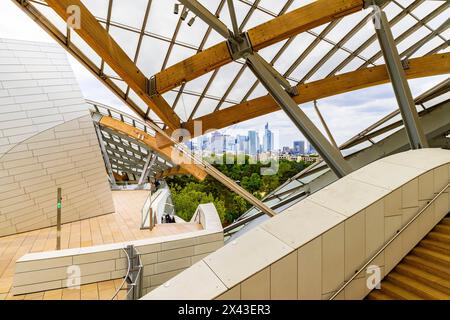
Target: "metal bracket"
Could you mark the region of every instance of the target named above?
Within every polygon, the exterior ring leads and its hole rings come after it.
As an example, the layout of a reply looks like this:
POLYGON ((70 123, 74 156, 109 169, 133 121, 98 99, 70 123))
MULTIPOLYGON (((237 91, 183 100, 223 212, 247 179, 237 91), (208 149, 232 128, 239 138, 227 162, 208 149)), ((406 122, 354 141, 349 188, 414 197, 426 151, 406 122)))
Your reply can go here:
POLYGON ((402 60, 401 63, 404 70, 408 70, 410 67, 409 63, 409 59, 407 58, 406 58, 402 60))
POLYGON ((157 77, 153 76, 149 79, 147 79, 146 84, 147 89, 147 93, 150 97, 154 97, 154 96, 158 95, 157 89, 156 86, 156 78, 157 77))
POLYGON ((227 42, 228 48, 232 57, 233 60, 237 60, 241 58, 246 58, 246 56, 254 52, 249 38, 247 32, 245 32, 235 38, 229 38, 227 42))
POLYGON ((101 120, 103 116, 103 115, 97 112, 92 112, 91 116, 94 123, 98 124, 101 120))

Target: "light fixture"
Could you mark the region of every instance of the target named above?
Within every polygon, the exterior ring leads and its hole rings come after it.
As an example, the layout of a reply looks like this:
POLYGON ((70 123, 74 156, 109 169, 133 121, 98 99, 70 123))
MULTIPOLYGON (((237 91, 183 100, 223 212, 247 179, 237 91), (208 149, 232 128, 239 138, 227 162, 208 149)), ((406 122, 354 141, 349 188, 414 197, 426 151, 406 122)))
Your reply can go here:
POLYGON ((195 21, 196 16, 193 17, 189 20, 188 25, 189 27, 192 26, 195 21))
POLYGON ((176 16, 179 12, 179 8, 180 4, 179 3, 175 3, 174 8, 174 14, 176 14, 176 16))
POLYGON ((181 15, 181 17, 180 17, 183 22, 187 17, 189 12, 188 10, 184 10, 181 15))

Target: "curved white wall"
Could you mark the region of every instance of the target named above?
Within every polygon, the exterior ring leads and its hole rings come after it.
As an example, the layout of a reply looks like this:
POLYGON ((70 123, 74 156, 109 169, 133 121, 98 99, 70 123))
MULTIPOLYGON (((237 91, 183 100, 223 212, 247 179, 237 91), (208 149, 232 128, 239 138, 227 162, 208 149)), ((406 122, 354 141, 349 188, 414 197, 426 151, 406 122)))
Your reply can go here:
POLYGON ((88 109, 63 49, 56 45, 50 44, 0 39, 0 236, 51 226, 56 223, 56 192, 59 186, 63 190, 63 204, 62 219, 64 223, 113 212, 114 208, 111 194, 95 131, 88 109))
MULTIPOLYGON (((379 160, 360 169, 330 185, 291 207, 283 213, 267 221, 206 257, 193 266, 171 280, 169 287, 161 286, 143 298, 145 299, 327 299, 350 277, 431 199, 449 183, 450 169, 450 151, 439 149, 423 149, 398 154, 379 160), (200 288, 197 283, 203 284, 200 288)), ((447 189, 404 233, 388 246, 374 262, 380 269, 382 274, 387 274, 449 211, 449 195, 447 189)), ((367 273, 362 272, 338 298, 349 299, 362 299, 368 292, 366 281, 367 273)))

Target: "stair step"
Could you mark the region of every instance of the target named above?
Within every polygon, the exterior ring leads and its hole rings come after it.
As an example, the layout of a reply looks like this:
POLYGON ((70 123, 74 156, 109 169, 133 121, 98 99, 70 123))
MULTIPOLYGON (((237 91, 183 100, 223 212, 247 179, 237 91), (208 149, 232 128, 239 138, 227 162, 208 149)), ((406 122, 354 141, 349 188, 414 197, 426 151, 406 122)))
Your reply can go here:
POLYGON ((433 250, 427 248, 417 247, 412 250, 414 254, 427 260, 442 264, 443 265, 448 268, 450 268, 450 258, 449 256, 433 250))
POLYGON ((446 300, 450 299, 450 296, 440 291, 426 285, 410 277, 405 276, 395 271, 388 274, 387 279, 396 285, 400 286, 404 289, 412 292, 420 296, 425 299, 440 300, 446 300))
POLYGON ((383 281, 381 284, 381 290, 385 293, 396 298, 396 299, 407 300, 423 300, 423 298, 415 294, 410 291, 408 291, 399 286, 398 286, 393 283, 389 281, 383 281))
POLYGON ((436 275, 444 278, 445 279, 450 279, 450 268, 446 267, 442 264, 433 262, 416 255, 412 254, 407 256, 406 256, 403 261, 408 264, 414 266, 423 270, 430 273, 436 274, 436 275))
POLYGON ((437 231, 445 234, 450 235, 450 225, 440 224, 439 224, 435 227, 435 231, 437 231))
POLYGON ((374 289, 367 297, 368 300, 395 300, 395 298, 385 293, 380 290, 374 289))
POLYGON ((440 232, 433 231, 429 233, 426 238, 429 239, 431 239, 437 241, 443 242, 449 244, 450 244, 450 235, 445 234, 440 232))
POLYGON ((401 263, 395 269, 396 272, 405 276, 410 277, 426 285, 442 292, 450 296, 450 281, 433 274, 427 272, 413 266, 401 263))
POLYGON ((419 246, 433 250, 441 253, 447 255, 450 251, 450 245, 443 242, 435 241, 437 240, 423 239, 419 244, 419 246))

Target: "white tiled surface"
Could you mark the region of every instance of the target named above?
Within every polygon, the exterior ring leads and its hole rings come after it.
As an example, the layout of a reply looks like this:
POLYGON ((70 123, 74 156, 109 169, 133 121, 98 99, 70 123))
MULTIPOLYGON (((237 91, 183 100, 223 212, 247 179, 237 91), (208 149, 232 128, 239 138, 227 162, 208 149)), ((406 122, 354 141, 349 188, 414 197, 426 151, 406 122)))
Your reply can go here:
POLYGON ((295 250, 262 228, 255 228, 242 236, 236 240, 213 253, 204 259, 205 263, 213 269, 216 275, 230 288, 237 284, 244 279, 251 276, 265 266, 269 265, 281 258, 285 255, 295 250), (233 263, 230 268, 230 261, 236 260, 236 257, 239 257, 239 264, 233 263), (246 266, 241 268, 239 266, 246 266))
POLYGON ((63 223, 114 212, 113 202, 94 128, 86 104, 72 72, 64 50, 58 46, 50 44, 0 39, 0 236, 22 232, 50 226, 56 223, 55 197, 57 188, 61 186, 63 193, 63 223))
POLYGON ((70 66, 65 52, 60 46, 53 44, 21 41, 5 39, 0 39, 0 137, 5 137, 0 142, 0 156, 22 141, 50 127, 87 115, 87 107, 70 66))
MULTIPOLYGON (((50 285, 52 289, 63 288, 68 278, 67 268, 71 266, 79 266, 81 270, 81 283, 85 284, 121 278, 125 277, 127 266, 126 256, 122 249, 129 245, 134 245, 136 249, 141 255, 141 261, 143 265, 143 282, 142 291, 146 293, 164 283, 190 266, 197 265, 202 271, 203 257, 223 246, 223 231, 222 226, 217 224, 220 219, 213 204, 199 206, 198 212, 203 218, 203 230, 180 234, 139 240, 123 243, 118 243, 66 250, 27 254, 16 261, 13 289, 13 294, 24 294, 44 290, 50 285)), ((207 294, 212 287, 205 286, 207 294)), ((203 293, 199 291, 199 297, 203 293)))
MULTIPOLYGON (((211 294, 207 299, 276 299, 281 296, 279 288, 271 288, 275 281, 283 283, 286 288, 285 298, 310 299, 327 299, 359 268, 423 207, 423 202, 418 199, 434 197, 429 191, 431 185, 436 193, 449 181, 450 163, 450 150, 426 149, 396 155, 379 161, 396 165, 405 164, 406 169, 395 170, 393 165, 387 171, 375 172, 373 168, 383 168, 375 163, 371 167, 352 173, 352 177, 345 177, 295 205, 287 212, 264 223, 233 241, 203 260, 227 289, 216 295, 211 294), (297 295, 293 293, 295 285, 286 283, 286 279, 297 280, 297 295), (282 269, 285 276, 276 275, 272 278, 272 271, 279 273, 282 269), (296 255, 297 259, 288 258, 296 255)), ((417 221, 371 263, 379 267, 383 275, 389 272, 396 264, 450 210, 448 189, 417 221)), ((349 287, 336 298, 341 299, 362 299, 368 292, 364 285, 368 275, 363 271, 349 287)), ((175 290, 157 288, 144 298, 149 299, 165 299, 171 296, 189 300, 190 291, 179 292, 175 290)), ((182 273, 171 283, 178 288, 194 287, 195 283, 186 273, 182 273)))

